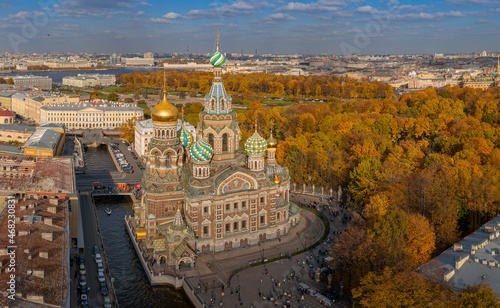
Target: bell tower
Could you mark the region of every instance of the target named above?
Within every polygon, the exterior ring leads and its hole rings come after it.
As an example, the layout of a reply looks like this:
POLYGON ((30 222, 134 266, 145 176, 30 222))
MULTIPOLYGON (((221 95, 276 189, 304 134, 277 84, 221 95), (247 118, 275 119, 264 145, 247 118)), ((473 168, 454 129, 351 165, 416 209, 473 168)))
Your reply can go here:
POLYGON ((216 52, 210 57, 210 62, 213 67, 214 77, 212 81, 212 85, 210 91, 204 98, 204 111, 200 112, 201 123, 200 128, 214 152, 212 160, 213 162, 231 160, 235 158, 239 149, 240 133, 236 112, 232 111, 232 107, 231 103, 232 99, 226 92, 222 78, 222 66, 226 61, 225 57, 219 50, 219 33, 217 30, 216 47, 216 52))

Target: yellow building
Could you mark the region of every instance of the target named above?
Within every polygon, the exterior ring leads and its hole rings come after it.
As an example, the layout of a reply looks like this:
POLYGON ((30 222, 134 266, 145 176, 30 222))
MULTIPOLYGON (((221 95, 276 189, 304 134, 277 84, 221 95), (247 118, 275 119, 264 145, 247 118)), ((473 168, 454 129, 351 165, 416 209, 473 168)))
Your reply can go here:
POLYGON ((40 108, 45 105, 51 103, 80 103, 80 96, 74 93, 66 95, 62 95, 45 92, 23 92, 12 95, 11 102, 12 106, 11 107, 12 111, 23 117, 30 119, 38 123, 46 123, 44 122, 40 122, 40 108))
POLYGON ((144 109, 124 103, 109 103, 101 101, 95 102, 75 104, 68 103, 54 104, 48 104, 40 108, 40 123, 57 123, 62 124, 68 129, 92 128, 105 129, 114 129, 120 127, 121 124, 130 119, 143 119, 144 115, 144 109))

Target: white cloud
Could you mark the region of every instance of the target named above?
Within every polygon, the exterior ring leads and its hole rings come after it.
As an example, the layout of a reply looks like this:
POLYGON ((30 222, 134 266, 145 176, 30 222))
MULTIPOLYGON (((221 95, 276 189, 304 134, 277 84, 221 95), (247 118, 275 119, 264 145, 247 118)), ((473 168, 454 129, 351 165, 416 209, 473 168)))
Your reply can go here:
POLYGON ((195 19, 206 18, 227 18, 252 15, 260 11, 264 8, 274 6, 268 2, 263 0, 249 1, 244 1, 240 0, 230 4, 226 4, 216 7, 208 9, 203 9, 191 10, 184 15, 189 18, 195 19))
POLYGON ((162 18, 171 19, 179 19, 186 18, 180 14, 174 12, 170 12, 162 16, 162 18))
POLYGON ((145 14, 145 12, 143 11, 139 11, 135 14, 138 16, 141 16, 145 14))
POLYGON ((287 21, 296 20, 298 19, 288 14, 280 13, 276 13, 267 16, 262 19, 266 22, 268 22, 273 23, 281 21, 287 21))
POLYGON ((495 20, 483 19, 479 19, 475 21, 476 23, 485 24, 490 24, 495 23, 495 20))
POLYGON ((67 31, 79 31, 80 29, 79 25, 77 24, 61 24, 63 25, 58 25, 52 28, 56 30, 67 31))
POLYGON ((204 24, 199 27, 203 28, 207 28, 224 29, 233 29, 238 27, 238 24, 234 23, 207 23, 209 24, 204 24))
POLYGON ((161 18, 149 18, 148 20, 153 23, 158 23, 175 24, 182 24, 182 22, 174 21, 169 19, 161 18))
POLYGON ((471 6, 478 5, 491 6, 495 6, 500 5, 500 1, 494 0, 445 0, 444 3, 448 5, 457 6, 471 6))
POLYGON ((428 6, 424 5, 401 5, 399 6, 395 6, 391 8, 391 11, 397 11, 406 12, 417 11, 421 10, 426 7, 428 6))
POLYGON ((318 13, 328 11, 338 11, 342 7, 347 5, 343 0, 319 0, 319 1, 311 3, 291 2, 283 6, 277 8, 276 11, 290 11, 312 13, 318 13))
POLYGON ((143 1, 143 2, 138 3, 143 6, 151 6, 153 5, 147 2, 143 1))
POLYGON ((380 14, 387 13, 387 11, 381 11, 371 6, 367 5, 365 6, 357 7, 356 12, 360 13, 369 14, 380 14))

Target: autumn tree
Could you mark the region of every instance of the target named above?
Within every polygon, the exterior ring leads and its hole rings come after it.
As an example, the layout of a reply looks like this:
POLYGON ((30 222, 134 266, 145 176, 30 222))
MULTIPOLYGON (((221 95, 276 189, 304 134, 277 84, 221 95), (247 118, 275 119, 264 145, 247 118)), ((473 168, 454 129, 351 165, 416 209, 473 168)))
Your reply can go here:
POLYGON ((108 96, 108 100, 111 101, 117 101, 118 99, 118 94, 114 92, 110 93, 108 96))
POLYGON ((122 123, 118 129, 120 133, 120 137, 125 138, 126 142, 131 143, 134 141, 135 131, 135 125, 137 122, 142 120, 142 118, 135 117, 127 120, 122 123))
POLYGON ((500 305, 497 299, 497 294, 487 285, 477 284, 479 285, 469 286, 461 291, 459 294, 459 299, 460 307, 467 308, 496 308, 500 307, 500 305))

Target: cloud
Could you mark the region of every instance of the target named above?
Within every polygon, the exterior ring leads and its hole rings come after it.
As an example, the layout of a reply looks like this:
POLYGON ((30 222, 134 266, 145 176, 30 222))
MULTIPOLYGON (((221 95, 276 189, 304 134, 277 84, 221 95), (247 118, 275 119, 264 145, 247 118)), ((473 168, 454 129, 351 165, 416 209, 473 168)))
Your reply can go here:
POLYGON ((388 12, 386 11, 381 11, 375 8, 368 5, 366 6, 357 7, 356 12, 366 14, 383 14, 388 12))
POLYGON ((311 3, 291 2, 283 6, 277 8, 276 11, 300 12, 311 13, 318 13, 328 11, 338 11, 342 7, 347 5, 343 0, 319 0, 319 1, 311 3))
POLYGON ((495 20, 483 19, 479 19, 475 21, 476 23, 485 24, 490 24, 495 23, 495 20))
POLYGON ((496 13, 500 13, 500 8, 495 8, 497 9, 490 9, 491 12, 496 13))
POLYGON ((138 3, 143 6, 151 6, 153 5, 147 2, 143 2, 145 1, 138 3))
POLYGON ((426 5, 401 5, 399 6, 395 6, 391 8, 391 10, 396 11, 406 12, 417 11, 421 10, 424 8, 428 6, 426 5))
POLYGON ((407 20, 412 21, 416 21, 420 20, 427 21, 442 20, 451 17, 464 17, 466 16, 463 12, 459 11, 450 11, 448 12, 425 13, 424 12, 418 13, 413 13, 390 15, 388 17, 394 20, 398 20, 403 21, 407 20))
POLYGON ((184 17, 191 19, 214 18, 228 18, 244 16, 249 16, 261 11, 264 8, 274 6, 268 2, 263 0, 249 1, 244 1, 240 0, 230 4, 226 4, 216 7, 208 9, 201 9, 191 10, 186 13, 184 17))
POLYGON ((171 19, 181 19, 186 18, 182 15, 174 12, 170 12, 162 16, 162 18, 171 19))
POLYGON ((145 14, 145 12, 143 11, 139 11, 135 14, 138 16, 141 16, 145 14))
POLYGON ((171 19, 161 18, 150 18, 147 20, 153 23, 158 23, 175 24, 182 24, 182 22, 170 20, 171 19))
POLYGON ((207 23, 209 24, 204 24, 199 27, 204 28, 222 29, 233 29, 238 27, 238 24, 234 23, 207 23))
POLYGON ((113 15, 130 14, 136 13, 134 7, 137 3, 133 0, 106 1, 98 0, 71 0, 69 1, 64 1, 53 6, 52 10, 55 10, 58 16, 80 18, 94 17, 111 18, 113 15), (130 11, 123 11, 124 9, 130 11))
POLYGON ((61 24, 63 25, 58 25, 52 28, 55 30, 68 31, 80 31, 80 26, 77 24, 61 24))
POLYGON ((276 14, 272 14, 265 17, 262 19, 267 23, 276 23, 282 21, 289 21, 296 20, 298 19, 288 14, 280 13, 274 13, 276 14))
POLYGON ((496 6, 500 5, 500 1, 494 0, 445 0, 444 3, 448 5, 455 6, 473 6, 477 5, 492 6, 496 6))

